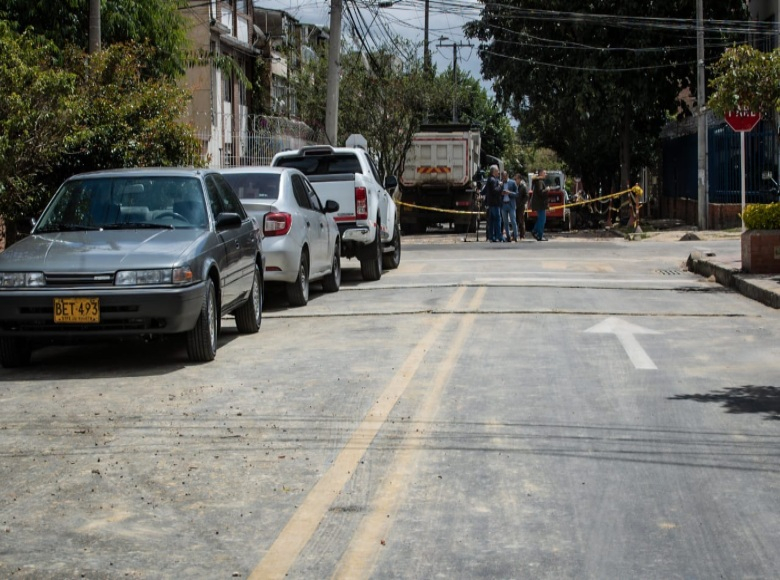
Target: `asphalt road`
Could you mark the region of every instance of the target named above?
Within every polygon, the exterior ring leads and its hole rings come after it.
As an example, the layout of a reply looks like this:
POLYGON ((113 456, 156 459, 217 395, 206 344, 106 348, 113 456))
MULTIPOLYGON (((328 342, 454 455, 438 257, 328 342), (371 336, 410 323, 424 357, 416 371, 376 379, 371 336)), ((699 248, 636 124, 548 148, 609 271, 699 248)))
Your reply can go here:
POLYGON ((373 283, 361 282, 357 262, 344 261, 344 285, 336 295, 313 291, 308 307, 288 309, 281 294, 269 296, 260 333, 241 337, 226 318, 216 361, 192 365, 177 341, 52 347, 35 353, 31 368, 0 371, 0 577, 7 578, 594 578, 775 578, 780 567, 780 373, 778 312, 686 271, 683 263, 693 249, 733 250, 738 241, 672 242, 556 238, 547 243, 495 244, 405 238, 401 267, 373 283))

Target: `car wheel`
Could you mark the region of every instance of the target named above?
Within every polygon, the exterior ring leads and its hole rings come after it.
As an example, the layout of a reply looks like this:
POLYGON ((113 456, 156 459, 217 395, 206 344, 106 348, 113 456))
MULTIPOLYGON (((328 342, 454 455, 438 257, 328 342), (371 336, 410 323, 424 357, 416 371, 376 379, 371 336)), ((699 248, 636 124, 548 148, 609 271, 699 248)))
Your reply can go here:
POLYGON ((217 346, 218 321, 216 295, 213 281, 209 279, 207 285, 206 292, 199 317, 194 328, 186 333, 188 357, 194 362, 209 362, 215 358, 217 346))
POLYGON ((394 236, 392 244, 393 251, 390 253, 383 254, 383 268, 389 270, 398 268, 401 260, 401 243, 400 228, 397 223, 394 229, 394 236))
POLYGON ((295 282, 286 284, 286 288, 288 301, 291 306, 306 306, 309 296, 309 262, 308 255, 304 249, 301 254, 301 258, 297 277, 295 282))
POLYGON ((32 350, 28 340, 23 338, 4 337, 0 339, 0 361, 3 368, 11 368, 29 365, 32 350))
POLYGON ((364 257, 360 261, 362 278, 366 281, 375 281, 380 279, 382 274, 382 261, 383 263, 382 247, 380 239, 380 229, 377 223, 375 240, 366 250, 364 257))
POLYGON ((239 332, 244 334, 255 333, 259 330, 262 319, 262 312, 264 292, 263 291, 263 282, 260 274, 259 267, 255 264, 253 284, 248 300, 240 307, 235 312, 236 325, 239 332))
POLYGON ((337 240, 334 249, 331 273, 326 276, 322 279, 322 287, 325 292, 329 292, 331 293, 336 292, 340 289, 341 279, 341 266, 340 245, 340 241, 337 240))

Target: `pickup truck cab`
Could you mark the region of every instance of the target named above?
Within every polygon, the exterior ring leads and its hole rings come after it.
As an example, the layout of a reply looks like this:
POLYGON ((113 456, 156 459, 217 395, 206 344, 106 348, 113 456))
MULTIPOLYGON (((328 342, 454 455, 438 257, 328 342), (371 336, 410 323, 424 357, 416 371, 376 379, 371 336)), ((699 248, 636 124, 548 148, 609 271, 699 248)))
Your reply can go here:
POLYGON ((384 269, 395 269, 400 264, 401 250, 400 228, 395 204, 387 189, 397 188, 397 178, 388 175, 381 184, 375 164, 364 149, 348 147, 336 148, 326 145, 318 145, 277 153, 270 165, 296 168, 306 175, 323 204, 332 199, 338 203, 339 209, 334 216, 339 229, 341 240, 341 256, 348 258, 357 257, 361 265, 361 273, 364 280, 379 280, 384 269))

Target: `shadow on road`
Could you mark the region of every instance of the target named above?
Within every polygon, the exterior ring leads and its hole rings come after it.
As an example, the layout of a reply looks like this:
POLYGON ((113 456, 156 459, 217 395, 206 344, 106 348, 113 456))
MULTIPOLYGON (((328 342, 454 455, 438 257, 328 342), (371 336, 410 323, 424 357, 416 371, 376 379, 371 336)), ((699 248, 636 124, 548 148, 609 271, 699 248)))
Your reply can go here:
POLYGON ((708 403, 721 403, 728 413, 740 414, 745 413, 752 413, 765 414, 767 420, 780 420, 780 388, 773 386, 765 386, 747 385, 740 387, 735 387, 704 394, 678 395, 670 398, 672 400, 690 400, 708 403))

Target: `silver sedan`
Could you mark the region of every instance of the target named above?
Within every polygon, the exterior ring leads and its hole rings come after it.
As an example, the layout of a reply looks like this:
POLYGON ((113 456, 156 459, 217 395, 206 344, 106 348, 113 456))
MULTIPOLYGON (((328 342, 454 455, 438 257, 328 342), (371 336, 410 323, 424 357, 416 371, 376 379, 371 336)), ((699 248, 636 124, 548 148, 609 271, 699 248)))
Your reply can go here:
POLYGON ((332 200, 323 205, 305 175, 296 169, 252 166, 223 169, 221 173, 238 195, 246 211, 262 225, 264 236, 262 244, 265 257, 265 281, 269 283, 278 282, 284 283, 288 300, 291 306, 302 306, 308 303, 310 282, 320 281, 325 292, 338 292, 341 283, 340 234, 332 214, 338 210, 338 204, 332 200))

